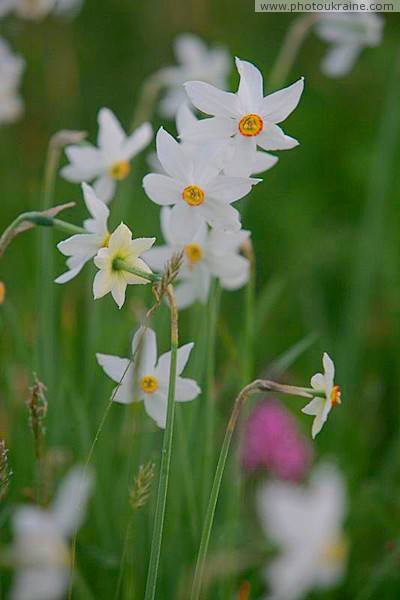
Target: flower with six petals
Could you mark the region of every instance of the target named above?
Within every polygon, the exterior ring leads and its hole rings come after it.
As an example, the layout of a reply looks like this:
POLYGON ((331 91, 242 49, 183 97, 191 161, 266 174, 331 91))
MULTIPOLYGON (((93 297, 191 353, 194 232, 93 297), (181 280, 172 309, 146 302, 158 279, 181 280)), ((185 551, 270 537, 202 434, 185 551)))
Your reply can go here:
MULTIPOLYGON (((164 353, 157 359, 157 344, 155 332, 149 328, 140 327, 134 336, 132 344, 132 359, 123 358, 98 353, 96 357, 99 364, 110 378, 119 384, 112 396, 114 401, 124 404, 129 404, 136 400, 143 401, 146 412, 156 423, 161 428, 165 428, 167 411, 167 404, 171 357, 171 352, 164 353)), ((195 399, 201 391, 195 380, 181 377, 193 347, 193 343, 188 343, 177 350, 177 374, 175 392, 175 402, 187 402, 195 399)))
POLYGON ((98 147, 88 144, 77 146, 68 146, 65 151, 70 163, 61 170, 62 176, 69 181, 78 182, 95 180, 94 189, 98 197, 107 203, 113 198, 117 182, 126 178, 130 171, 130 160, 148 145, 153 135, 153 130, 150 123, 144 123, 129 136, 125 134, 119 122, 110 109, 102 108, 98 115, 98 123, 99 127, 97 143, 98 147))
MULTIPOLYGON (((190 81, 185 84, 186 91, 193 104, 201 111, 213 117, 201 120, 186 129, 182 136, 193 141, 222 140, 230 141, 231 147, 229 158, 224 165, 224 172, 228 174, 234 173, 241 176, 247 176, 256 171, 257 147, 267 151, 291 149, 299 144, 296 140, 284 134, 278 124, 285 120, 298 105, 304 86, 303 78, 286 88, 264 97, 263 92, 263 79, 259 70, 253 64, 236 58, 236 65, 241 79, 237 94, 219 90, 211 85, 200 81, 190 81)), ((268 157, 265 162, 271 162, 273 157, 268 157)))
POLYGON ((144 252, 150 249, 155 242, 155 238, 142 238, 132 239, 132 234, 128 227, 122 222, 114 232, 110 235, 107 246, 100 249, 95 257, 94 262, 99 270, 95 277, 93 284, 93 292, 95 300, 100 298, 110 292, 120 309, 124 303, 126 288, 128 284, 147 284, 148 280, 140 276, 118 268, 116 268, 115 261, 119 260, 124 262, 128 267, 132 267, 146 273, 152 273, 147 265, 139 256, 144 252))
POLYGON ((160 205, 174 205, 170 218, 171 234, 178 239, 184 236, 186 241, 190 241, 203 223, 207 222, 210 226, 225 231, 238 231, 241 226, 238 211, 230 205, 249 193, 253 185, 261 180, 245 177, 225 176, 221 174, 223 154, 219 145, 209 144, 202 147, 194 157, 186 153, 182 147, 161 127, 157 134, 157 155, 166 175, 153 173, 144 176, 143 185, 146 193, 153 202, 160 205))

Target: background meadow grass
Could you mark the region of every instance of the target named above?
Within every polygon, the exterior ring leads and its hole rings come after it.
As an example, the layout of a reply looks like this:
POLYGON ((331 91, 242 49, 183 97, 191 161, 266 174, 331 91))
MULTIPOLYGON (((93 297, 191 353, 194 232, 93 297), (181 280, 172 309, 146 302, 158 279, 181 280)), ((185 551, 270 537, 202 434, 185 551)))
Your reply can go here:
MULTIPOLYGON (((383 46, 364 51, 351 75, 336 81, 325 78, 318 68, 326 47, 313 35, 304 46, 289 79, 306 78, 306 89, 299 107, 285 125, 285 130, 302 142, 293 152, 281 153, 279 163, 252 192, 244 210, 243 226, 252 231, 257 263, 256 339, 253 346, 256 376, 274 368, 283 381, 304 384, 319 367, 323 349, 335 358, 343 400, 314 444, 317 456, 332 455, 347 476, 351 499, 347 530, 352 544, 348 574, 341 588, 313 596, 330 599, 396 599, 400 597, 399 547, 400 541, 400 428, 399 375, 400 337, 399 208, 400 188, 400 16, 387 14, 383 46), (301 344, 292 361, 286 350, 303 340, 301 344)), ((20 212, 41 208, 44 160, 49 137, 59 129, 84 129, 95 140, 97 111, 102 105, 111 108, 129 129, 144 78, 158 68, 174 62, 170 47, 176 33, 192 31, 269 71, 293 15, 253 13, 252 3, 201 0, 142 3, 87 0, 81 14, 71 24, 50 19, 38 24, 9 19, 0 24, 0 31, 28 61, 22 89, 27 111, 20 123, 0 129, 1 230, 20 212)), ((0 308, 0 435, 6 437, 14 473, 8 498, 0 509, 1 543, 10 541, 9 518, 14 504, 25 500, 24 489, 34 486, 34 456, 25 407, 33 370, 48 387, 47 447, 61 449, 67 461, 85 461, 113 387, 95 362, 95 352, 126 356, 133 332, 152 299, 150 289, 128 289, 128 301, 120 313, 110 297, 93 303, 91 289, 93 270, 89 267, 65 287, 52 285, 52 277, 64 271, 63 258, 54 247, 60 233, 32 231, 16 239, 1 260, 0 277, 7 289, 6 301, 0 308), (42 242, 49 256, 50 273, 39 257, 42 242), (48 312, 53 294, 55 311, 48 312)), ((132 514, 127 493, 139 465, 151 459, 158 465, 162 436, 139 406, 112 405, 92 459, 97 481, 86 524, 78 537, 77 566, 87 586, 87 598, 113 598, 120 578, 122 598, 142 598, 146 579, 156 488, 154 484, 148 507, 132 514), (121 554, 125 543, 126 561, 121 571, 121 554)), ((203 396, 189 405, 178 407, 158 598, 187 598, 186 584, 197 552, 205 498, 203 396)), ((212 579, 206 598, 228 600, 243 579, 252 581, 251 599, 260 597, 263 588, 257 572, 270 551, 259 530, 253 509, 253 482, 237 489, 234 449, 223 486, 210 551, 219 576, 212 579)), ((244 301, 245 290, 222 294, 217 326, 215 447, 219 448, 234 396, 242 384, 244 301)), ((111 228, 123 218, 137 236, 159 234, 158 207, 146 198, 140 182, 147 169, 144 153, 134 162, 130 178, 121 184, 112 205, 111 228)), ((192 339, 197 344, 187 371, 206 388, 207 308, 197 306, 181 314, 181 344, 192 339)), ((53 203, 78 202, 63 218, 80 225, 85 212, 79 187, 58 178, 53 203)), ((163 306, 153 318, 162 352, 168 349, 168 310, 163 306)), ((301 400, 287 399, 308 434, 310 419, 299 415, 301 400)), ((10 573, 1 573, 0 598, 6 595, 10 573)), ((155 116, 155 129, 163 122, 155 116)))

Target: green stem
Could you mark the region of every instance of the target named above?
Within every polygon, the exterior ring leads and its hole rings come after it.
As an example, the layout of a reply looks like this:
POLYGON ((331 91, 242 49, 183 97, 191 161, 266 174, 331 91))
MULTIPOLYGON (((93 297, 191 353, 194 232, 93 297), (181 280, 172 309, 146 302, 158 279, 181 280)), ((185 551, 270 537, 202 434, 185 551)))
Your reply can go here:
POLYGON ((199 600, 200 596, 206 559, 215 512, 223 475, 227 459, 232 437, 241 408, 248 396, 261 391, 258 380, 243 388, 236 400, 234 406, 225 434, 217 466, 209 500, 204 524, 201 539, 197 560, 190 600, 199 600))
POLYGON ((300 388, 293 386, 285 386, 269 380, 256 380, 244 387, 236 399, 234 405, 226 430, 218 461, 214 479, 210 495, 199 548, 190 600, 199 600, 205 566, 206 559, 215 513, 223 476, 234 430, 242 407, 248 397, 256 393, 260 393, 268 391, 277 391, 293 395, 299 395, 305 397, 313 397, 308 392, 306 388, 300 388))
POLYGON ((268 80, 268 89, 273 89, 280 88, 285 83, 302 45, 311 29, 318 17, 313 14, 307 14, 296 18, 287 32, 283 43, 268 80))
POLYGON ((62 220, 53 217, 52 222, 53 227, 61 232, 73 235, 80 234, 86 234, 90 233, 85 229, 62 220))
POLYGON ((113 267, 118 270, 123 270, 147 280, 147 281, 154 282, 158 281, 162 278, 156 274, 143 271, 142 270, 127 264, 122 260, 116 258, 113 263, 113 267))
POLYGON ((168 403, 166 425, 163 442, 159 486, 155 514, 153 535, 146 588, 145 596, 145 600, 154 600, 155 596, 161 549, 167 494, 172 448, 174 419, 175 403, 175 389, 177 369, 178 329, 178 312, 174 297, 172 285, 169 285, 166 293, 169 302, 171 314, 171 357, 168 396, 168 403))
POLYGON ((254 355, 255 319, 255 284, 256 278, 255 259, 251 241, 249 241, 245 248, 245 254, 250 264, 249 279, 246 286, 245 293, 245 326, 244 339, 242 384, 244 386, 246 382, 252 379, 254 375, 254 355))
POLYGON ((208 330, 207 334, 206 363, 205 408, 204 449, 203 478, 202 482, 203 494, 203 514, 205 513, 207 501, 211 486, 213 452, 214 448, 214 440, 213 438, 215 418, 215 363, 216 341, 216 333, 220 291, 216 280, 213 280, 208 307, 208 330))

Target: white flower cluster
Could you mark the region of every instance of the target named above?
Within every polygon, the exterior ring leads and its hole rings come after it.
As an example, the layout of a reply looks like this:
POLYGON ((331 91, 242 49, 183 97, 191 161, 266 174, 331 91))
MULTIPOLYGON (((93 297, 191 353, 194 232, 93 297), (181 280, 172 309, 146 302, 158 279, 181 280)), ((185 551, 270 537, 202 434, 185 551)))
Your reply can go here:
MULTIPOLYGON (((96 277, 94 287, 95 299, 111 292, 119 307, 124 304, 126 285, 146 282, 136 275, 112 268, 117 259, 149 273, 149 267, 160 271, 175 252, 183 251, 184 262, 177 287, 178 308, 186 308, 196 301, 206 302, 212 276, 216 277, 224 289, 238 289, 247 282, 249 274, 249 260, 240 254, 241 247, 251 234, 242 230, 240 214, 232 205, 250 192, 261 180, 251 177, 252 173, 265 171, 276 164, 277 158, 263 151, 294 148, 298 142, 284 133, 278 125, 296 108, 304 87, 302 79, 285 89, 264 97, 262 74, 251 63, 235 59, 241 82, 236 94, 222 91, 203 81, 190 81, 179 87, 188 93, 187 101, 179 109, 177 115, 180 143, 161 127, 156 136, 157 169, 143 178, 144 191, 152 201, 161 206, 161 227, 167 245, 149 250, 155 239, 132 240, 130 230, 122 224, 111 236, 107 229, 108 210, 100 205, 101 201, 109 203, 114 196, 117 182, 129 176, 131 159, 148 145, 152 137, 152 126, 145 122, 128 137, 111 111, 104 108, 99 111, 97 146, 86 144, 66 147, 66 154, 70 162, 62 170, 62 175, 70 181, 83 182, 86 204, 93 218, 83 224, 88 233, 78 234, 59 244, 59 250, 69 257, 67 263, 69 271, 57 279, 58 284, 66 282, 80 271, 84 263, 93 258, 100 271, 96 277), (212 117, 198 120, 187 105, 190 97, 192 104, 212 117), (84 182, 95 180, 93 190, 84 182), (138 255, 144 253, 145 263, 138 255)), ((184 72, 192 72, 188 67, 184 72)))

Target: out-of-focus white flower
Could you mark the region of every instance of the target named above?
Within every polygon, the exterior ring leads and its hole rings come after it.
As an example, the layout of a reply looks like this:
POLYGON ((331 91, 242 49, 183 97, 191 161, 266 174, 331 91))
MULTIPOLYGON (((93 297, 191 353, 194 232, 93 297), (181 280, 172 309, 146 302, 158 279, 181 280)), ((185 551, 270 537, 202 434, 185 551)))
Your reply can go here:
POLYGON ((62 600, 68 588, 71 562, 68 541, 72 536, 75 530, 82 524, 93 483, 93 477, 91 473, 84 476, 82 468, 74 467, 68 474, 60 486, 52 505, 47 509, 30 506, 22 506, 16 509, 14 516, 13 525, 15 539, 12 551, 12 557, 16 567, 16 571, 10 596, 11 600, 62 600))
POLYGON ((0 123, 10 123, 16 121, 21 115, 23 111, 23 103, 18 91, 21 81, 25 65, 23 58, 13 53, 10 47, 4 38, 0 37, 0 123))
POLYGON ((199 143, 210 140, 226 140, 231 142, 230 154, 224 165, 224 172, 229 175, 233 173, 243 176, 248 176, 252 173, 270 168, 277 159, 268 155, 264 159, 267 166, 255 165, 261 159, 257 153, 257 146, 266 151, 291 149, 299 144, 296 140, 286 135, 277 124, 285 120, 298 105, 304 86, 303 78, 286 88, 264 97, 263 92, 263 79, 259 70, 250 63, 236 58, 236 64, 240 77, 240 84, 236 94, 219 90, 210 84, 199 81, 190 81, 185 84, 186 91, 193 104, 200 110, 214 117, 201 120, 186 129, 182 134, 184 138, 199 143))
POLYGON ((65 17, 72 18, 81 10, 84 0, 55 0, 54 13, 60 16, 65 17))
POLYGON ((93 284, 93 292, 95 300, 100 298, 110 292, 120 309, 124 303, 127 284, 147 284, 148 280, 136 275, 120 269, 115 268, 114 261, 119 260, 123 261, 126 265, 151 274, 151 271, 147 265, 139 256, 144 252, 150 249, 155 242, 155 238, 142 238, 132 239, 132 233, 128 227, 122 222, 113 233, 109 236, 107 247, 100 248, 94 260, 95 265, 100 269, 96 275, 93 284))
POLYGON ((301 600, 313 589, 334 587, 341 579, 345 570, 348 551, 348 544, 342 528, 347 509, 347 503, 345 483, 340 472, 331 465, 323 464, 314 469, 308 486, 279 481, 272 481, 262 485, 258 492, 258 511, 261 523, 266 533, 280 548, 280 553, 265 570, 265 578, 271 593, 265 598, 277 600, 301 600))
POLYGON ((223 89, 227 88, 227 79, 232 67, 232 58, 227 48, 208 48, 202 40, 193 34, 181 34, 174 40, 174 53, 179 66, 162 68, 158 74, 161 82, 167 87, 167 92, 160 104, 160 111, 166 118, 174 118, 179 108, 186 97, 182 86, 186 81, 194 79, 207 82, 223 89))
MULTIPOLYGON (((98 363, 112 380, 118 383, 122 382, 113 394, 113 400, 123 404, 129 404, 136 400, 142 400, 147 413, 156 423, 161 428, 165 428, 167 411, 167 405, 171 352, 166 353, 157 358, 157 350, 156 335, 153 329, 140 327, 134 336, 132 346, 132 360, 103 354, 96 354, 98 363)), ((175 401, 184 402, 194 400, 201 391, 195 380, 180 377, 187 363, 194 344, 190 343, 178 348, 177 361, 177 373, 175 395, 175 401)))
POLYGON ((323 397, 317 396, 303 408, 302 412, 308 415, 315 416, 312 427, 312 437, 315 438, 322 428, 327 419, 330 412, 333 407, 341 402, 341 393, 339 385, 334 385, 335 367, 333 361, 327 353, 324 353, 323 360, 324 374, 318 373, 311 378, 311 387, 325 396, 323 397))
POLYGON ((82 189, 86 206, 92 218, 88 219, 84 221, 84 228, 88 232, 85 234, 76 234, 58 244, 57 247, 62 254, 69 257, 66 262, 68 267, 68 271, 57 278, 55 282, 60 284, 65 283, 75 277, 89 260, 95 257, 100 248, 107 246, 110 235, 108 231, 107 224, 109 213, 109 209, 96 195, 92 187, 85 183, 82 183, 82 189))
POLYGON ((68 146, 65 151, 70 163, 61 170, 62 176, 69 181, 78 182, 95 180, 94 189, 98 197, 107 203, 112 199, 116 188, 116 182, 125 179, 130 171, 130 160, 149 144, 153 134, 152 126, 148 123, 144 123, 134 131, 132 135, 127 136, 112 111, 103 107, 98 113, 98 123, 99 127, 97 143, 98 147, 88 144, 80 146, 68 146))
POLYGON ((178 276, 178 282, 175 287, 175 298, 179 309, 183 309, 188 307, 198 300, 203 303, 207 302, 211 280, 213 276, 219 279, 222 288, 230 290, 239 289, 248 281, 250 267, 248 259, 239 254, 241 245, 249 238, 251 232, 243 230, 237 232, 225 233, 214 229, 209 231, 205 223, 203 223, 190 243, 180 243, 172 234, 170 227, 171 208, 163 207, 161 211, 161 228, 164 238, 167 243, 166 246, 154 247, 142 256, 151 268, 158 271, 162 271, 165 265, 176 252, 184 251, 184 260, 178 276))
POLYGON ((0 3, 0 19, 6 16, 14 10, 15 10, 17 0, 2 0, 0 3))
POLYGON ((53 11, 56 15, 73 17, 80 9, 84 0, 1 0, 0 5, 0 18, 14 11, 18 17, 30 20, 39 21, 43 19, 53 11))
POLYGON ((319 15, 316 24, 316 31, 319 37, 330 44, 331 48, 323 59, 321 67, 325 75, 332 77, 340 77, 350 72, 359 55, 364 47, 376 47, 382 42, 384 19, 379 15, 370 12, 356 13, 337 12, 333 13, 323 13, 319 15))
POLYGON ((202 223, 206 222, 212 227, 225 231, 238 231, 241 226, 238 211, 232 207, 231 203, 245 196, 259 180, 245 177, 225 176, 220 174, 224 156, 219 145, 207 144, 201 148, 194 158, 185 152, 169 133, 161 127, 157 134, 157 155, 166 174, 149 174, 144 177, 143 184, 146 193, 153 202, 160 205, 174 205, 170 219, 170 227, 173 237, 180 239, 185 235, 185 240, 190 241, 198 230, 202 223))

